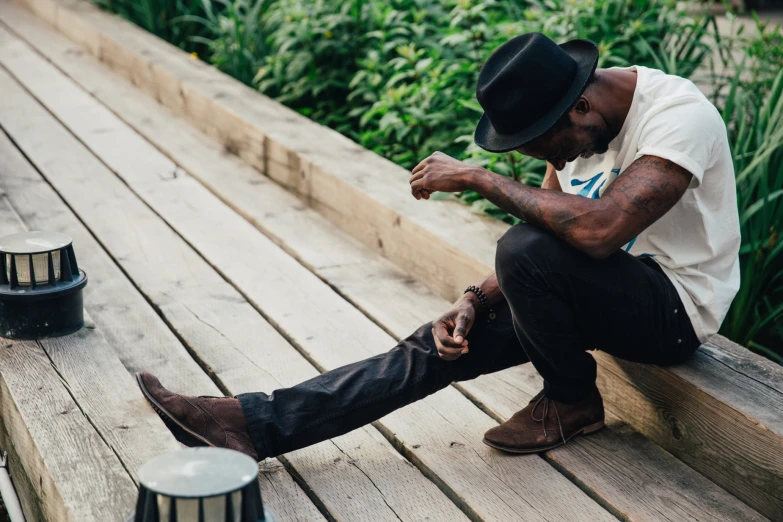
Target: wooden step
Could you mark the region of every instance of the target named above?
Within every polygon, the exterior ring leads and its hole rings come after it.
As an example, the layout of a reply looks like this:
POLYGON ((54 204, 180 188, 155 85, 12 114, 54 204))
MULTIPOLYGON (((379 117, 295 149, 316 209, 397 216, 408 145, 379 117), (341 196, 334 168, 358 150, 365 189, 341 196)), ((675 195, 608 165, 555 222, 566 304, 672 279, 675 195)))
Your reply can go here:
MULTIPOLYGON (((62 379, 43 345, 36 341, 13 341, 0 338, 0 407, 3 415, 0 424, 0 441, 9 458, 8 466, 27 521, 42 521, 123 520, 132 513, 137 491, 134 482, 109 443, 91 422, 101 422, 105 420, 99 413, 89 409, 89 419, 83 412, 83 407, 71 393, 68 380, 62 379)), ((72 340, 71 347, 83 353, 96 354, 106 347, 97 332, 91 331, 84 338, 72 340)), ((21 224, 5 202, 0 199, 0 228, 22 230, 21 224)))
MULTIPOLYGON (((41 128, 49 129, 46 139, 59 145, 48 159, 43 154, 38 165, 45 174, 65 177, 64 171, 71 173, 74 190, 83 192, 85 187, 73 178, 92 175, 105 177, 117 187, 96 194, 94 198, 104 204, 104 222, 132 234, 117 233, 112 252, 148 294, 178 334, 188 342, 188 347, 209 356, 204 365, 219 376, 224 387, 237 393, 257 387, 271 389, 312 377, 316 373, 246 302, 124 187, 118 180, 63 129, 58 134, 56 121, 16 86, 11 87, 0 72, 0 84, 17 112, 11 112, 0 102, 0 123, 21 146, 34 144, 41 128), (157 223, 160 229, 146 235, 145 230, 150 222, 157 223), (123 205, 113 195, 124 192, 129 202, 123 205), (168 240, 171 247, 157 248, 168 240), (172 261, 182 261, 174 268, 172 261), (68 158, 62 150, 70 150, 68 158)), ((461 520, 466 518, 430 481, 397 454, 388 442, 370 427, 330 442, 326 442, 287 456, 290 467, 315 501, 335 519, 354 520, 412 520, 418 518, 425 506, 432 520, 461 520), (399 479, 392 483, 384 480, 383 473, 391 473, 399 479)), ((24 172, 3 172, 1 178, 26 175, 23 190, 4 188, 15 203, 18 198, 38 223, 52 223, 44 210, 64 214, 65 206, 45 184, 35 184, 36 173, 29 168, 24 172), (36 185, 49 191, 31 189, 36 185)), ((323 518, 301 494, 278 488, 280 469, 272 464, 273 474, 265 473, 262 478, 273 486, 265 488, 265 499, 276 514, 302 520, 318 520, 323 518), (278 495, 286 503, 281 506, 269 501, 278 495)), ((137 368, 154 368, 155 362, 151 355, 148 366, 143 359, 137 361, 137 368)), ((79 229, 73 217, 66 230, 79 229)), ((82 266, 93 268, 87 257, 82 266)), ((102 186, 98 179, 91 189, 102 186)), ((80 252, 87 247, 81 242, 80 252)))
MULTIPOLYGON (((29 0, 24 2, 43 18, 167 106, 215 138, 227 149, 302 196, 302 200, 371 248, 379 252, 409 273, 427 281, 438 293, 449 299, 492 270, 495 240, 507 229, 504 224, 474 216, 465 208, 449 202, 427 203, 412 201, 406 187, 407 173, 332 131, 316 125, 125 22, 81 2, 58 2, 54 0, 29 0)), ((779 375, 779 369, 770 370, 761 358, 746 355, 754 363, 738 373, 717 361, 733 357, 721 338, 704 346, 688 364, 667 368, 628 364, 599 353, 600 383, 608 407, 647 436, 698 471, 772 518, 782 518, 783 431, 777 414, 780 394, 768 384, 769 374, 779 375), (771 390, 749 397, 745 390, 771 390)))
MULTIPOLYGON (((129 371, 146 368, 171 378, 176 384, 194 394, 221 395, 220 391, 188 355, 176 338, 90 234, 4 134, 0 136, 0 191, 13 201, 14 209, 29 228, 61 231, 72 236, 77 249, 80 263, 89 268, 89 282, 85 290, 85 306, 93 315, 94 323, 105 337, 114 339, 109 351, 104 344, 100 349, 104 355, 117 352, 129 371), (182 382, 188 377, 191 382, 182 382)), ((264 500, 275 513, 305 520, 323 520, 318 510, 277 461, 269 460, 262 466, 260 479, 265 486, 264 500)), ((152 413, 140 395, 134 409, 121 425, 127 426, 137 423, 152 413)), ((141 457, 134 457, 122 465, 134 474, 147 452, 140 452, 141 457)), ((2 220, 0 224, 0 236, 17 231, 17 227, 11 228, 10 221, 2 220)), ((30 425, 44 433, 49 431, 49 425, 31 420, 30 425)), ((91 519, 86 516, 79 521, 95 520, 104 521, 114 519, 101 517, 91 519)), ((12 469, 27 469, 29 463, 25 462, 12 469)), ((138 390, 132 377, 128 376, 134 391, 138 390)), ((129 428, 114 428, 120 433, 129 428)), ((33 396, 37 402, 47 399, 33 396)), ((55 516, 45 520, 62 520, 55 516)), ((112 381, 97 379, 102 383, 112 381)), ((111 433, 100 436, 110 437, 111 433)))
MULTIPOLYGON (((124 180, 191 245, 209 250, 208 261, 241 288, 286 337, 324 370, 390 349, 395 341, 186 174, 176 172, 173 164, 88 95, 54 73, 54 69, 38 58, 28 71, 38 77, 28 86, 65 125, 109 166, 120 171, 124 180)), ((480 442, 483 431, 496 424, 452 388, 385 418, 378 426, 399 446, 408 450, 416 463, 470 515, 487 520, 569 518, 583 512, 596 521, 615 519, 553 468, 537 458, 523 459, 487 455, 491 450, 480 442), (551 503, 553 491, 571 498, 568 504, 551 503)), ((168 278, 168 287, 183 283, 182 267, 187 267, 187 281, 194 266, 204 262, 181 240, 117 178, 91 164, 86 157, 68 166, 61 152, 67 145, 39 147, 29 122, 37 121, 36 127, 55 126, 20 88, 2 83, 5 94, 0 121, 21 148, 121 264, 145 267, 135 282, 168 278), (165 265, 179 268, 163 271, 165 265), (155 245, 143 244, 154 239, 155 245)), ((3 44, 0 61, 16 74, 17 50, 3 44)), ((190 291, 205 302, 212 302, 208 284, 197 284, 190 291)), ((431 494, 425 494, 426 508, 436 510, 431 494)), ((398 499, 403 502, 414 499, 409 489, 398 499)), ((67 146, 73 156, 76 147, 67 146)), ((56 132, 46 137, 52 142, 56 132)))
MULTIPOLYGON (((410 313, 409 303, 416 311, 420 296, 410 297, 411 280, 370 251, 326 226, 323 218, 306 209, 293 197, 266 181, 236 159, 223 155, 219 149, 167 114, 128 85, 113 79, 64 41, 58 41, 33 24, 25 25, 24 16, 11 20, 13 26, 59 67, 68 73, 182 167, 196 175, 228 204, 237 199, 232 206, 251 220, 288 251, 354 303, 365 300, 364 309, 405 308, 404 314, 388 314, 375 320, 388 331, 408 327, 408 332, 422 322, 410 313), (335 278, 330 272, 330 262, 343 261, 339 268, 368 265, 379 268, 372 281, 364 281, 348 270, 338 272, 342 278, 335 278), (374 298, 373 287, 393 290, 383 304, 374 298), (310 241, 316 242, 321 248, 311 248, 310 241), (237 172, 226 178, 225 171, 237 172)), ((549 455, 548 459, 612 511, 625 518, 649 520, 664 519, 687 511, 697 518, 710 518, 720 514, 729 519, 742 520, 757 517, 744 506, 643 438, 621 427, 582 446, 563 448, 549 455), (688 476, 692 488, 675 487, 675 481, 688 476), (660 502, 661 496, 672 495, 672 502, 660 502), (618 465, 605 466, 608 461, 618 465)), ((473 383, 463 383, 476 392, 471 398, 480 398, 488 411, 497 411, 499 417, 505 418, 518 409, 538 390, 514 388, 505 398, 495 398, 499 387, 485 384, 492 376, 485 376, 473 383)), ((526 379, 533 387, 541 385, 528 371, 526 379)), ((449 303, 430 295, 430 301, 441 307, 449 303)))
MULTIPOLYGON (((3 412, 3 448, 12 448, 12 469, 21 472, 14 475, 26 511, 43 520, 124 520, 135 511, 137 468, 156 455, 181 448, 157 415, 148 408, 139 408, 145 402, 136 384, 89 315, 85 312, 85 327, 74 335, 37 341, 0 340, 0 371, 5 389, 2 394, 3 412)), ((0 201, 0 236, 22 232, 28 229, 8 200, 0 201)), ((8 167, 17 168, 20 155, 11 145, 5 135, 0 135, 1 175, 8 167)))

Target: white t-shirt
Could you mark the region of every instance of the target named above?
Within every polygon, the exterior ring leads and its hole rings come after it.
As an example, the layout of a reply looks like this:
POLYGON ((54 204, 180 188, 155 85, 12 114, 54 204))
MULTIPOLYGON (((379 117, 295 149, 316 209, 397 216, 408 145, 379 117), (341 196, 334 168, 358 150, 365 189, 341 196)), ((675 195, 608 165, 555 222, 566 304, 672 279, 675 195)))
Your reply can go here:
POLYGON ((677 290, 701 342, 717 332, 740 285, 739 257, 740 233, 734 170, 725 126, 718 111, 690 80, 641 66, 632 66, 624 69, 637 71, 637 83, 629 113, 619 134, 610 144, 607 153, 586 158, 577 158, 557 174, 562 191, 598 199, 610 184, 634 161, 644 155, 657 156, 672 161, 692 173, 693 178, 683 197, 662 217, 624 246, 624 250, 637 257, 650 256, 658 262, 677 290))

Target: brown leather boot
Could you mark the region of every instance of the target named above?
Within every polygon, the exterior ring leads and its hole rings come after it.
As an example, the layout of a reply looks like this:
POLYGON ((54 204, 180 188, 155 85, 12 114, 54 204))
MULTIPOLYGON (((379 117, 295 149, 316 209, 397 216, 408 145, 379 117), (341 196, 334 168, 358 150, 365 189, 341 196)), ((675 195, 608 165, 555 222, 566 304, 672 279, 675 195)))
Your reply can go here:
POLYGON ((178 440, 187 446, 211 446, 236 450, 248 455, 257 461, 258 457, 251 440, 241 406, 238 399, 225 397, 188 397, 176 394, 164 388, 156 377, 146 372, 140 372, 135 374, 142 392, 178 440))
POLYGON ((566 404, 546 397, 543 390, 533 398, 527 406, 513 415, 509 420, 489 430, 485 434, 483 442, 491 447, 508 452, 526 454, 546 451, 564 444, 577 434, 586 435, 597 431, 603 427, 605 418, 602 397, 596 388, 594 392, 575 404, 566 404))

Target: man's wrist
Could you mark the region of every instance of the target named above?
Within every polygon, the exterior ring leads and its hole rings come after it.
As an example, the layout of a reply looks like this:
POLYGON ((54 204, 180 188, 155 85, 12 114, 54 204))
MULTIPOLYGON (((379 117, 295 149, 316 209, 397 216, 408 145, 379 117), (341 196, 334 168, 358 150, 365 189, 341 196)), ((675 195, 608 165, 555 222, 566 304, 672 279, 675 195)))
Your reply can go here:
POLYGON ((467 189, 483 194, 484 187, 486 186, 486 182, 489 176, 493 175, 494 173, 482 167, 477 166, 471 170, 466 182, 467 189))
POLYGON ((463 300, 471 305, 475 311, 479 311, 481 308, 481 302, 477 294, 471 291, 467 291, 469 292, 464 293, 462 297, 463 300))

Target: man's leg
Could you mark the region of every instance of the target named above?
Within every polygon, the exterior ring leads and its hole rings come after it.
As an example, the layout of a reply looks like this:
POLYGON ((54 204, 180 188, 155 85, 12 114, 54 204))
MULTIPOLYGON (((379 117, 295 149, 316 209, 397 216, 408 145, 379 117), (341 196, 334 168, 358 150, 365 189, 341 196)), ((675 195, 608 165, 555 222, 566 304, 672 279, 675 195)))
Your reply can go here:
POLYGON ((500 287, 510 305, 519 339, 538 372, 544 377, 546 394, 563 402, 574 402, 595 387, 596 367, 594 358, 584 350, 598 349, 635 362, 665 364, 680 362, 689 356, 699 344, 676 290, 666 276, 652 259, 641 260, 619 250, 604 260, 593 259, 552 235, 531 225, 521 224, 513 227, 499 240, 496 258, 496 271, 500 287))
POLYGON ((496 319, 490 323, 480 314, 468 336, 470 351, 452 362, 439 357, 433 338, 431 322, 424 324, 388 352, 337 368, 291 387, 279 389, 269 394, 263 392, 238 395, 252 439, 260 457, 274 456, 341 435, 376 420, 401 407, 428 396, 456 381, 466 380, 525 362, 527 358, 516 338, 509 308, 505 304, 498 307, 496 319))
POLYGON ((496 258, 496 272, 500 288, 510 306, 517 335, 529 358, 545 382, 544 389, 531 404, 502 425, 488 431, 484 442, 501 449, 525 453, 549 449, 563 443, 570 437, 598 429, 603 425, 603 405, 596 387, 596 362, 586 350, 599 349, 625 359, 644 363, 671 364, 683 361, 695 351, 699 343, 677 293, 671 282, 652 259, 638 259, 620 250, 603 260, 593 259, 554 236, 530 225, 521 224, 513 227, 499 240, 496 258))
POLYGON ((166 390, 153 375, 143 373, 138 376, 141 389, 178 438, 187 445, 216 445, 242 451, 260 460, 308 446, 346 433, 380 418, 401 407, 423 398, 457 381, 470 379, 522 363, 528 360, 516 337, 510 309, 505 302, 495 307, 496 319, 487 323, 486 314, 479 314, 468 336, 470 351, 453 361, 444 360, 438 355, 432 333, 432 322, 426 323, 388 352, 337 368, 291 387, 278 389, 269 394, 262 392, 242 394, 236 398, 206 398, 184 397, 166 390))

